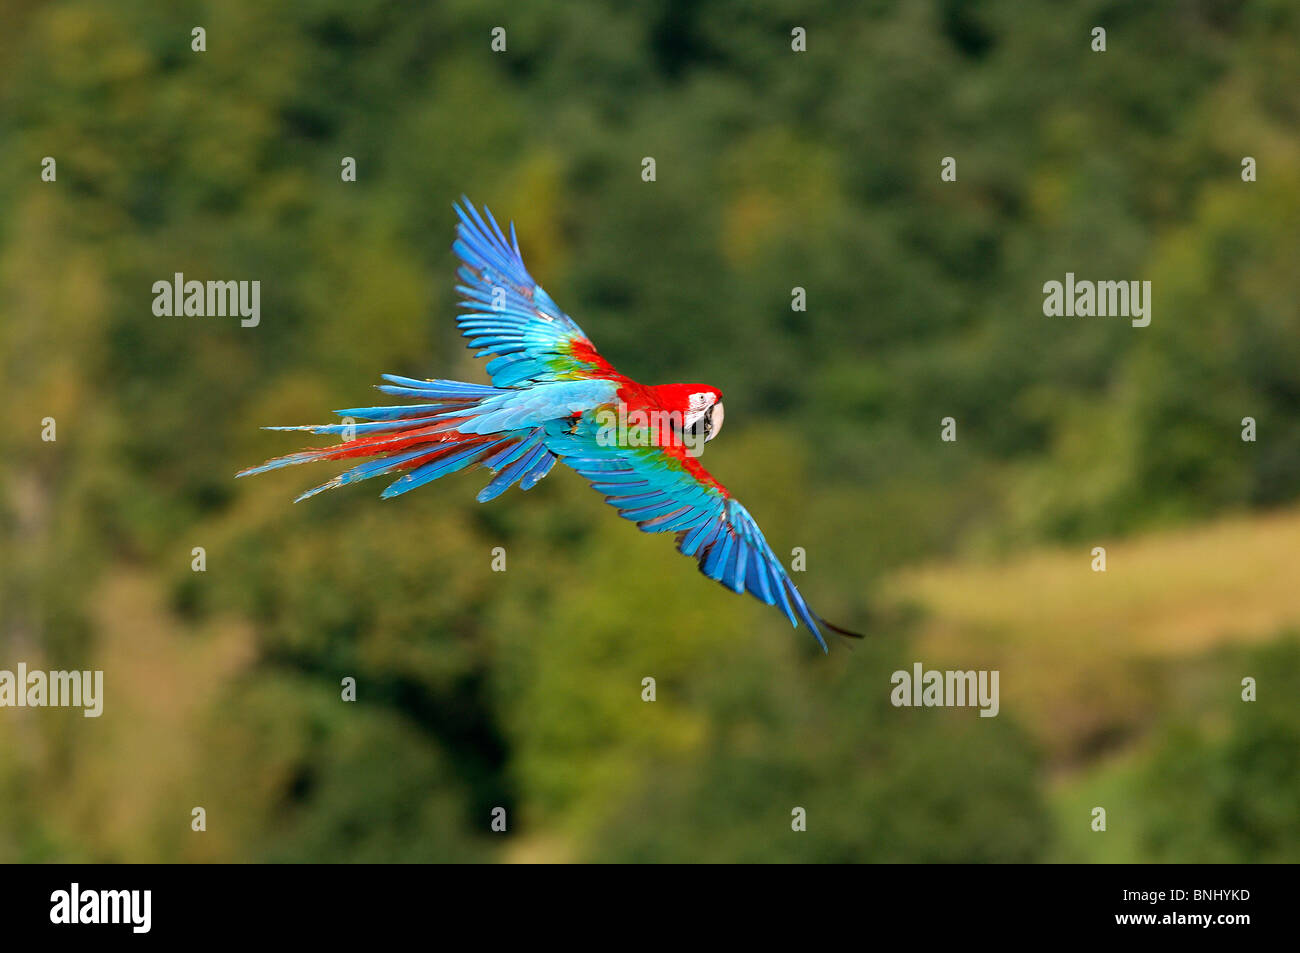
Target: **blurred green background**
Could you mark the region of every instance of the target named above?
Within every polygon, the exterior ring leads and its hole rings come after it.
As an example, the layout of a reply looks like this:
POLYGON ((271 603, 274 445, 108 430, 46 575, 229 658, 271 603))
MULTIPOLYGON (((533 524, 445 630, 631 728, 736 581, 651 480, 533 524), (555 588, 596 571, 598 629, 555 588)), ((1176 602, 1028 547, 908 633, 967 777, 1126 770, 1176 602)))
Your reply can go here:
POLYGON ((1300 9, 1290 0, 1125 3, 805 2, 489 3, 0 2, 0 541, 0 665, 105 670, 105 712, 0 709, 0 861, 1294 861, 1300 858, 1300 316, 1300 9), (372 483, 289 504, 334 469, 290 470, 235 483, 234 471, 306 442, 260 425, 326 422, 329 409, 371 403, 379 373, 485 380, 453 326, 452 200, 464 193, 515 222, 530 270, 621 371, 646 382, 707 381, 726 392, 728 426, 704 462, 753 512, 778 554, 807 550, 799 585, 817 610, 871 638, 825 656, 773 611, 704 580, 665 538, 638 534, 563 466, 530 493, 475 504, 484 473, 461 474, 389 503, 372 483), (919 659, 931 668, 998 668, 1002 713, 891 707, 889 675, 919 659), (1152 281, 1152 323, 1043 317, 1041 286, 1070 270, 1081 278, 1152 281), (155 318, 150 285, 179 271, 194 279, 261 279, 261 326, 243 329, 234 318, 155 318), (509 832, 489 831, 492 807, 507 807, 509 832), (341 157, 357 158, 358 182, 340 182, 341 157), (1108 548, 1108 572, 1091 572, 1093 546, 1108 548), (57 158, 57 182, 40 181, 41 157, 57 158), (957 158, 957 182, 940 182, 942 157, 957 158), (190 51, 192 27, 207 29, 207 53, 190 51), (358 679, 358 701, 339 700, 343 677, 358 679), (207 832, 190 831, 192 807, 207 809, 207 832), (1092 27, 1108 29, 1106 53, 1091 51, 1092 27), (1240 700, 1244 677, 1258 679, 1259 701, 1240 700), (807 29, 807 53, 791 52, 792 28, 807 29), (1242 157, 1258 161, 1258 182, 1241 181, 1242 157), (657 182, 641 181, 642 157, 657 159, 657 182), (657 678, 658 701, 641 701, 643 677, 657 678), (807 809, 807 832, 791 832, 792 808, 807 809), (1094 806, 1108 810, 1107 832, 1090 830, 1094 806), (807 289, 807 312, 791 311, 793 287, 807 289), (1240 439, 1244 416, 1258 421, 1258 441, 1240 439), (949 415, 959 440, 938 439, 949 415))

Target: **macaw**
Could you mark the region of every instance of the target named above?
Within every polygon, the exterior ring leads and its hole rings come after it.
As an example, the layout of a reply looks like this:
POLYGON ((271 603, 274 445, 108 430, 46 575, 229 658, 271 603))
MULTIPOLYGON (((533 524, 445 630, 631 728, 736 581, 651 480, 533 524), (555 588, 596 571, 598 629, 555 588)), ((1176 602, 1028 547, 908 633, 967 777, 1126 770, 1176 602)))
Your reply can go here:
POLYGON ((841 634, 860 638, 814 615, 749 513, 697 460, 702 444, 716 437, 725 421, 721 391, 706 384, 641 385, 616 371, 597 351, 584 332, 531 277, 523 260, 512 221, 508 239, 486 206, 482 214, 465 198, 454 207, 459 219, 453 248, 458 257, 459 328, 479 357, 487 357, 491 386, 447 380, 418 380, 385 373, 379 391, 418 403, 334 410, 346 423, 264 428, 345 437, 341 443, 292 453, 239 472, 240 477, 301 463, 373 458, 298 496, 300 502, 325 490, 379 476, 402 474, 384 489, 381 498, 396 497, 453 472, 479 465, 494 475, 476 498, 486 503, 516 483, 525 491, 540 482, 559 459, 587 480, 624 517, 648 533, 674 532, 679 552, 696 559, 703 575, 779 608, 796 629, 801 620, 827 651, 818 623, 841 634))

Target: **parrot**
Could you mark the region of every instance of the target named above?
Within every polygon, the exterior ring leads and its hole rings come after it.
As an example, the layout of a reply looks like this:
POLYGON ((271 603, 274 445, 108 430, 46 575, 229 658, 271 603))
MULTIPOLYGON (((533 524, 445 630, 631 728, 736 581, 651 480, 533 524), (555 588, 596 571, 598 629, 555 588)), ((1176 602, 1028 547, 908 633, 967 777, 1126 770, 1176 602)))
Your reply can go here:
POLYGON ((452 205, 459 219, 452 248, 458 259, 458 327, 477 357, 486 359, 491 385, 384 374, 377 390, 407 402, 398 405, 347 408, 333 411, 344 423, 263 428, 343 437, 341 442, 291 453, 238 472, 237 478, 313 461, 361 461, 334 478, 301 494, 295 503, 334 488, 377 477, 397 476, 380 494, 385 499, 400 496, 451 473, 479 466, 492 474, 476 500, 488 502, 516 484, 525 492, 544 478, 558 460, 579 474, 623 517, 647 533, 675 533, 678 552, 696 560, 704 576, 779 609, 795 628, 802 622, 828 652, 821 627, 855 639, 862 636, 829 623, 811 610, 747 509, 698 461, 704 444, 716 438, 725 422, 722 394, 717 387, 695 383, 643 385, 616 371, 572 318, 561 310, 525 267, 513 220, 507 237, 486 205, 481 212, 465 197, 452 205))

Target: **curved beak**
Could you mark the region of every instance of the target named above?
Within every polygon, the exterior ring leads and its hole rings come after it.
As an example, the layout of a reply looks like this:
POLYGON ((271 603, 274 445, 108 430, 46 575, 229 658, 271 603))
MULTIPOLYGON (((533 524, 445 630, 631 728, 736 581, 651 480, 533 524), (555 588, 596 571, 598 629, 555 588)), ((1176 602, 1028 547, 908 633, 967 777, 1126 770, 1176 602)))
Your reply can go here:
POLYGON ((719 433, 722 428, 725 416, 723 405, 721 400, 710 408, 707 417, 708 426, 707 431, 706 440, 710 440, 719 433))

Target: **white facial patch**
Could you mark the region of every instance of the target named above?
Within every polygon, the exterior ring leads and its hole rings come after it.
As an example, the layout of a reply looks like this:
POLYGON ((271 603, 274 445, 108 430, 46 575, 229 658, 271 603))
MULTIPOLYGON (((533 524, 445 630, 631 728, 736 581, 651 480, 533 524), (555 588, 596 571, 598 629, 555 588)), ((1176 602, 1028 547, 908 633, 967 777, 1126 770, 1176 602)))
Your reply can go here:
POLYGON ((684 416, 684 429, 688 431, 695 427, 715 400, 715 395, 708 392, 699 392, 690 395, 688 399, 688 409, 684 416))
POLYGON ((684 439, 690 456, 699 456, 703 449, 703 445, 717 435, 721 428, 723 420, 723 405, 715 393, 701 392, 689 396, 688 403, 689 408, 684 417, 684 439))

